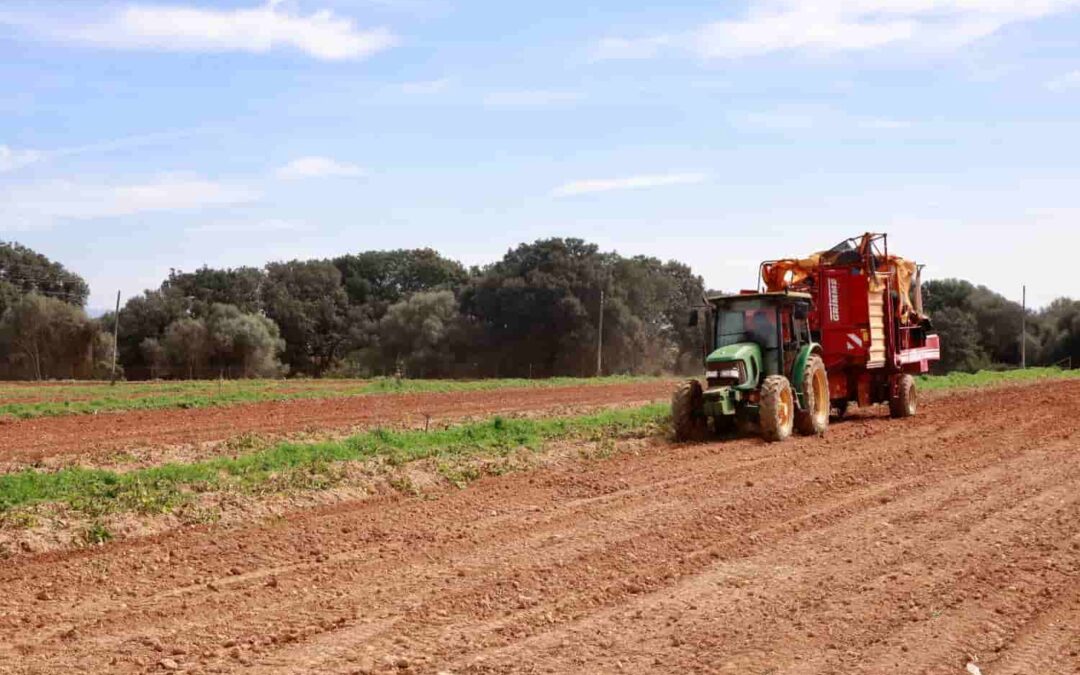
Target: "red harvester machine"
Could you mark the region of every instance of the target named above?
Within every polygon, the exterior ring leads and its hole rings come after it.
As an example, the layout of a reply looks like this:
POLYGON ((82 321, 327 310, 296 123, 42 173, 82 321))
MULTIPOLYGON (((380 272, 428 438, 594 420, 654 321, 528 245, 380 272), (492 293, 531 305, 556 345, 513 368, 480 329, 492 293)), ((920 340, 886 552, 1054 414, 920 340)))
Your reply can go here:
MULTIPOLYGON (((788 259, 763 262, 760 271, 762 289, 735 294, 706 297, 705 382, 694 379, 681 383, 672 397, 672 418, 677 438, 691 438, 712 418, 715 430, 759 428, 766 440, 781 441, 795 430, 804 434, 824 434, 833 408, 842 416, 851 401, 863 406, 886 401, 894 418, 915 415, 917 398, 913 374, 928 372, 930 362, 939 359, 939 342, 922 310, 919 266, 889 253, 886 235, 869 233, 803 259, 788 259)), ((690 314, 690 325, 699 325, 699 309, 690 314)))
POLYGON ((809 318, 811 334, 821 346, 823 360, 828 374, 829 398, 841 416, 850 401, 864 406, 876 403, 891 403, 893 416, 906 416, 915 412, 914 382, 903 375, 927 373, 931 362, 940 359, 939 339, 923 312, 921 292, 921 269, 916 263, 889 254, 887 234, 868 233, 805 259, 792 259, 764 262, 761 266, 761 279, 766 291, 806 292, 814 298, 809 318))

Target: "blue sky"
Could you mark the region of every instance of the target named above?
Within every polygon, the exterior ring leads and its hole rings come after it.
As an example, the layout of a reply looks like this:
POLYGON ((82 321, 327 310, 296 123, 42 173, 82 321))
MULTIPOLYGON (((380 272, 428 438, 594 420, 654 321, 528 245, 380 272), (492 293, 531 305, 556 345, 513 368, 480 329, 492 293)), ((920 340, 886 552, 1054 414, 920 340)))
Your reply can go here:
POLYGON ((868 229, 890 231, 893 250, 928 264, 928 276, 961 276, 1017 298, 1024 282, 1035 305, 1064 294, 1080 298, 1080 277, 1070 272, 1080 237, 1080 0, 752 0, 748 2, 470 2, 463 0, 339 0, 116 2, 5 0, 0 6, 0 239, 18 240, 66 264, 91 282, 91 307, 108 306, 118 288, 127 296, 157 285, 172 267, 259 265, 269 260, 329 256, 357 250, 430 246, 471 265, 491 261, 518 243, 548 236, 578 236, 628 255, 646 254, 686 261, 714 288, 752 287, 758 260, 811 252, 868 229))

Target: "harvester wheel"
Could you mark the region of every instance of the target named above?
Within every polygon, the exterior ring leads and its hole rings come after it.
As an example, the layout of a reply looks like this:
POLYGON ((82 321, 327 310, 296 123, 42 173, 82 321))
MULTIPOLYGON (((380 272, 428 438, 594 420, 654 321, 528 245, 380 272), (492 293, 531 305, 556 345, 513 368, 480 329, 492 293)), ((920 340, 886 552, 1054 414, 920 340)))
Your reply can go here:
POLYGON ((807 360, 803 370, 802 387, 803 400, 806 405, 806 409, 797 411, 795 415, 795 427, 801 435, 819 435, 824 433, 828 426, 831 406, 826 369, 821 358, 815 354, 811 354, 807 360))
POLYGON ((917 410, 917 392, 914 378, 909 374, 904 374, 899 379, 895 395, 890 398, 889 405, 891 418, 904 418, 914 416, 917 410))
POLYGON ((673 393, 672 400, 672 419, 676 440, 681 441, 689 440, 700 436, 705 426, 705 418, 702 413, 702 389, 700 383, 696 380, 688 380, 680 384, 673 393))
POLYGON ((781 375, 771 375, 765 379, 760 394, 759 422, 761 429, 762 437, 767 441, 773 442, 785 440, 791 435, 795 416, 795 405, 793 392, 790 383, 787 378, 781 375))

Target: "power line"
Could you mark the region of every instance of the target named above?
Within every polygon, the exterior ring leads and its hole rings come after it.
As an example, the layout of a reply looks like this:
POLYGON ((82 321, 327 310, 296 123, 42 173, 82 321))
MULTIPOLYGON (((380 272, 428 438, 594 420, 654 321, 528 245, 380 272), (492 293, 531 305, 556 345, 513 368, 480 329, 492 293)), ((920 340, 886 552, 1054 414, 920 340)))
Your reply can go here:
POLYGON ((77 291, 67 291, 63 288, 51 288, 47 286, 42 286, 32 285, 28 286, 24 284, 10 284, 23 293, 36 293, 40 295, 47 295, 68 296, 74 298, 82 298, 89 294, 84 293, 77 291))
POLYGON ((0 280, 18 280, 35 282, 40 283, 50 283, 60 285, 85 285, 84 281, 73 279, 69 277, 59 276, 33 275, 25 273, 11 273, 0 269, 0 280))

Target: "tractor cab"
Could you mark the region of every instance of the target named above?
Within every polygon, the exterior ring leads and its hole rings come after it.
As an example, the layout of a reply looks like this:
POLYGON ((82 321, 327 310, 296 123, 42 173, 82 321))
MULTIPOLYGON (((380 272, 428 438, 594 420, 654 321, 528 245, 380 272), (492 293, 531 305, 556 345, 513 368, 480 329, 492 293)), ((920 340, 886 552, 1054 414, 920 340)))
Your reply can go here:
MULTIPOLYGON (((766 292, 708 297, 706 314, 705 386, 693 379, 676 392, 673 411, 677 435, 690 436, 711 417, 717 432, 736 427, 748 429, 757 426, 768 440, 783 440, 795 429, 805 434, 822 433, 828 423, 829 399, 827 376, 820 356, 821 348, 813 341, 809 324, 813 296, 795 292, 766 292)), ((695 311, 691 316, 690 325, 698 325, 700 315, 695 311)))
MULTIPOLYGON (((715 371, 714 367, 728 362, 742 360, 739 355, 747 355, 756 362, 741 385, 755 386, 761 376, 785 373, 801 347, 811 342, 809 323, 811 296, 799 293, 754 293, 731 296, 716 296, 708 298, 711 322, 709 352, 706 358, 707 372, 715 371)), ((717 376, 715 385, 731 384, 727 378, 717 376)))

